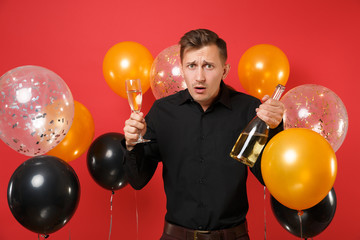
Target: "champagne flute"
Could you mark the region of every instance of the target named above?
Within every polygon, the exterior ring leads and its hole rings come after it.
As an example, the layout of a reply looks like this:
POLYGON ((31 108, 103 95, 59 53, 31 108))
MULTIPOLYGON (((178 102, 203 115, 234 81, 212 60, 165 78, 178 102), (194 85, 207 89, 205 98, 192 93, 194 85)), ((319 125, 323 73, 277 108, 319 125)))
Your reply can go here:
MULTIPOLYGON (((136 113, 140 113, 142 104, 142 94, 141 83, 140 79, 129 79, 125 81, 126 91, 127 91, 128 101, 132 111, 136 113)), ((139 135, 138 140, 134 143, 143 143, 151 141, 149 140, 143 139, 141 133, 139 133, 139 135)))

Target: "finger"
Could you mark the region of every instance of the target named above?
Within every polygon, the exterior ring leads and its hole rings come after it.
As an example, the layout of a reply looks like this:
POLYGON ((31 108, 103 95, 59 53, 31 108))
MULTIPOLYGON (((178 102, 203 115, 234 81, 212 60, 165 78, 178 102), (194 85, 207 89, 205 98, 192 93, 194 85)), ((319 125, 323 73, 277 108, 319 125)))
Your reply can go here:
POLYGON ((257 114, 259 118, 260 118, 267 123, 270 127, 270 128, 274 128, 278 126, 281 123, 283 116, 285 108, 283 103, 277 100, 270 99, 265 102, 266 103, 261 104, 257 110, 257 114))
POLYGON ((284 109, 281 107, 265 106, 261 106, 263 107, 259 107, 258 111, 257 109, 257 114, 262 114, 260 115, 266 116, 270 118, 282 118, 282 117, 284 113, 284 109))
POLYGON ((135 120, 140 122, 144 122, 145 121, 144 116, 142 112, 138 113, 133 112, 132 114, 131 112, 130 119, 135 120))
POLYGON ((271 99, 269 99, 264 103, 259 106, 260 111, 261 110, 264 110, 274 112, 280 112, 280 113, 284 112, 285 107, 283 103, 279 101, 271 99))
POLYGON ((260 101, 265 102, 271 97, 269 95, 265 95, 262 99, 262 100, 260 101))
POLYGON ((125 140, 127 145, 134 145, 134 144, 137 140, 139 136, 139 134, 137 133, 132 134, 132 133, 127 132, 123 135, 125 136, 125 140))
POLYGON ((126 145, 132 146, 136 144, 132 144, 138 139, 138 133, 139 133, 138 129, 133 127, 129 125, 125 125, 124 129, 123 127, 124 133, 124 134, 126 145))
POLYGON ((140 131, 144 129, 146 125, 145 121, 140 120, 142 119, 137 119, 135 120, 131 118, 125 121, 125 126, 129 126, 130 127, 135 128, 140 131))
POLYGON ((260 105, 266 105, 275 106, 279 107, 283 105, 283 103, 281 101, 277 100, 275 100, 270 98, 268 99, 260 105))
POLYGON ((265 122, 267 123, 267 124, 270 128, 274 128, 278 126, 281 123, 282 119, 282 113, 277 113, 266 111, 259 111, 258 113, 257 111, 257 116, 265 122))
POLYGON ((130 151, 133 149, 136 144, 137 139, 138 139, 136 134, 133 135, 125 134, 125 142, 127 150, 130 151))
POLYGON ((124 132, 124 133, 135 134, 140 131, 139 130, 139 129, 133 126, 129 125, 125 125, 124 130, 123 128, 124 132))

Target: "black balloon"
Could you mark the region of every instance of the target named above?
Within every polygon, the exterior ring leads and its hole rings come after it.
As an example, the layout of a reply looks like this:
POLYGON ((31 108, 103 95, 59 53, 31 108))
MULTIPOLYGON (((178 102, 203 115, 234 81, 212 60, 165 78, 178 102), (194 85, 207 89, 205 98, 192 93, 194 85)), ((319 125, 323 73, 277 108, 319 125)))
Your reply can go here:
POLYGON ((325 230, 331 222, 335 214, 337 202, 336 196, 334 187, 323 200, 313 207, 305 210, 303 210, 303 215, 301 215, 301 220, 302 224, 300 226, 300 221, 297 210, 290 209, 278 202, 275 198, 271 196, 271 204, 272 210, 276 218, 282 227, 292 234, 298 237, 311 238, 319 234, 325 230), (302 225, 302 236, 301 233, 301 227, 302 225))
POLYGON ((77 208, 80 197, 80 184, 77 175, 70 165, 64 161, 56 157, 50 156, 36 156, 26 161, 17 168, 13 174, 9 182, 7 195, 8 199, 8 204, 13 215, 19 223, 28 229, 36 233, 45 234, 53 233, 61 228, 71 219, 77 208))
POLYGON ((120 142, 124 139, 124 135, 120 133, 107 133, 100 136, 94 140, 89 149, 87 155, 87 163, 88 169, 90 174, 97 184, 106 189, 111 190, 117 190, 122 188, 126 186, 128 182, 127 181, 123 165, 123 160, 124 152, 120 142))

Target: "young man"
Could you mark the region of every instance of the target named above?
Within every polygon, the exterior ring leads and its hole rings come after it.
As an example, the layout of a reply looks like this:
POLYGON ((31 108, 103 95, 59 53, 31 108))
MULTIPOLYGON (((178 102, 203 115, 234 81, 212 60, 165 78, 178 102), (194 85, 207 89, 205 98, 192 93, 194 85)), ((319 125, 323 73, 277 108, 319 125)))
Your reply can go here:
MULTIPOLYGON (((125 169, 133 188, 140 189, 146 185, 153 175, 160 160, 163 164, 163 174, 164 186, 167 199, 167 210, 163 235, 160 239, 217 239, 222 240, 249 239, 246 221, 246 216, 248 209, 248 203, 246 189, 246 182, 248 171, 248 167, 228 156, 238 136, 246 125, 256 114, 270 126, 270 138, 280 130, 284 107, 281 102, 271 99, 267 96, 263 99, 264 103, 260 105, 260 101, 254 97, 229 89, 223 82, 231 67, 226 63, 227 57, 226 43, 214 32, 204 29, 198 29, 187 33, 180 39, 181 51, 182 72, 188 88, 175 94, 155 101, 145 120, 142 113, 138 114, 132 113, 130 117, 125 123, 124 131, 127 150, 125 156, 125 169), (146 144, 134 144, 140 132, 146 135, 143 137, 152 141, 146 144)), ((251 170, 256 177, 263 183, 261 173, 260 158, 251 170)))

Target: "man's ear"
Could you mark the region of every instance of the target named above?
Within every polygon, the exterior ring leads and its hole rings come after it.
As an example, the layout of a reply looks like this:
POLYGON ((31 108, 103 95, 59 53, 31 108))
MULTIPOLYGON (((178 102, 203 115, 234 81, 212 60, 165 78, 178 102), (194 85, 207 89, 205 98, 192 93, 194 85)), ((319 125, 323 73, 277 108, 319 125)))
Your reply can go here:
POLYGON ((184 77, 184 75, 183 66, 184 65, 180 64, 180 73, 182 77, 183 79, 184 77))
POLYGON ((224 68, 223 77, 222 75, 222 80, 224 80, 227 76, 229 72, 231 67, 230 64, 225 64, 224 68))

